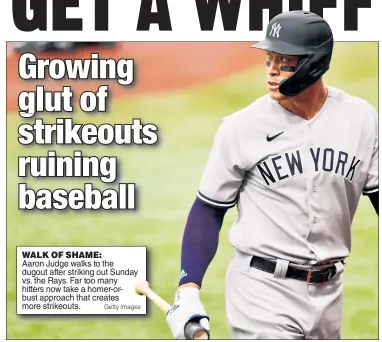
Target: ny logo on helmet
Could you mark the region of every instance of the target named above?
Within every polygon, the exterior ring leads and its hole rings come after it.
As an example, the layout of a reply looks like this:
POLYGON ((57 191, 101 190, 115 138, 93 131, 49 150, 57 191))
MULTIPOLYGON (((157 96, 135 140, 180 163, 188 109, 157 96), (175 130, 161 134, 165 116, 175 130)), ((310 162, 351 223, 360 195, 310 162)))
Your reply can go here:
POLYGON ((279 37, 280 29, 282 28, 280 24, 276 22, 272 25, 271 29, 270 34, 272 37, 277 37, 277 38, 279 37))

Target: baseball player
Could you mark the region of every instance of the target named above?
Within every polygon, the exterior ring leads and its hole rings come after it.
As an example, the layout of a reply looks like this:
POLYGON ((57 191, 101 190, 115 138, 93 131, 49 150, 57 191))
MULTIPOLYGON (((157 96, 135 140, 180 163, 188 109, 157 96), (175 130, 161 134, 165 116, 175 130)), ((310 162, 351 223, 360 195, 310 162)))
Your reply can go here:
POLYGON ((280 14, 269 22, 265 39, 252 47, 266 50, 266 79, 268 94, 256 100, 243 109, 225 118, 217 131, 195 200, 189 214, 184 233, 181 252, 181 275, 173 306, 166 318, 175 339, 184 339, 184 325, 191 320, 197 320, 210 331, 209 318, 200 300, 199 296, 204 275, 217 250, 220 229, 227 210, 236 206, 238 214, 229 234, 229 239, 235 250, 226 274, 226 313, 232 339, 340 339, 343 289, 341 275, 345 267, 344 261, 351 251, 351 225, 361 195, 368 195, 378 215, 378 115, 372 105, 337 88, 324 85, 322 77, 329 68, 333 47, 333 36, 330 27, 322 17, 306 11, 293 11, 280 14))

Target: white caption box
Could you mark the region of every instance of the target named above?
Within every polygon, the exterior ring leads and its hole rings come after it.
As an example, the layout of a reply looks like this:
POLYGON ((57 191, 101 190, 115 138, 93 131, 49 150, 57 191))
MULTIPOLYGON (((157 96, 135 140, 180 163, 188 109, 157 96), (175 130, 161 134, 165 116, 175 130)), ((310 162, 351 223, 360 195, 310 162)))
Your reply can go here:
POLYGON ((42 247, 17 247, 17 314, 28 315, 54 314, 75 315, 103 314, 110 315, 146 314, 146 297, 137 295, 134 289, 135 283, 139 280, 146 280, 146 262, 147 254, 146 247, 42 247))

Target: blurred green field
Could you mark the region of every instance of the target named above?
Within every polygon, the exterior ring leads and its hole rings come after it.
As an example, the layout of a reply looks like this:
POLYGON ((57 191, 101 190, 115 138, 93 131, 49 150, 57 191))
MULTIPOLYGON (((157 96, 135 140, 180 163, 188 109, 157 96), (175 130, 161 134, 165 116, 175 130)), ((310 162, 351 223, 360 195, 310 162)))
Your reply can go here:
MULTIPOLYGON (((148 245, 150 264, 149 280, 153 288, 168 301, 173 301, 179 274, 180 245, 184 226, 189 209, 194 199, 203 167, 211 145, 213 136, 222 117, 245 106, 265 91, 264 72, 262 67, 247 71, 211 85, 205 86, 189 91, 116 102, 111 106, 111 110, 106 119, 104 114, 93 114, 92 121, 96 123, 111 122, 130 122, 133 117, 141 117, 144 122, 152 122, 158 125, 160 141, 156 147, 98 147, 84 149, 86 154, 101 155, 118 155, 121 168, 120 181, 137 183, 139 193, 139 209, 135 212, 119 213, 97 212, 18 212, 17 183, 17 156, 22 155, 46 155, 46 147, 24 147, 17 145, 17 128, 21 121, 17 115, 8 116, 7 131, 7 339, 172 339, 162 313, 149 302, 149 314, 145 317, 78 317, 16 317, 16 302, 15 245, 71 245, 75 246, 98 245, 148 245)), ((370 203, 362 197, 352 228, 353 234, 353 248, 344 277, 345 293, 343 339, 378 339, 378 219, 370 203)), ((328 84, 339 87, 369 101, 377 108, 378 104, 378 43, 337 43, 331 69, 325 78, 328 84)), ((204 281, 202 292, 202 300, 211 318, 212 338, 217 339, 229 338, 226 323, 224 301, 224 281, 226 267, 233 251, 227 240, 228 229, 235 217, 235 210, 231 210, 225 220, 217 254, 210 266, 204 281)), ((28 179, 27 184, 35 189, 45 187, 52 188, 64 186, 68 189, 83 185, 79 181, 64 180, 50 181, 28 179)), ((71 153, 71 146, 57 149, 59 154, 71 153)), ((86 117, 78 112, 77 121, 86 121, 86 117)), ((94 185, 101 186, 100 181, 94 181, 94 185)))

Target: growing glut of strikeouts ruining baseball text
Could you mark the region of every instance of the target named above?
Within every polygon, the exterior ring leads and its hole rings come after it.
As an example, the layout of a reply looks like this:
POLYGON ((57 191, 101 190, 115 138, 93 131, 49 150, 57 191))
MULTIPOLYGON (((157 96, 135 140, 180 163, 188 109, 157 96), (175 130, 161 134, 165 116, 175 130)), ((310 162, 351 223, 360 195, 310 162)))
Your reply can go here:
POLYGON ((31 53, 25 53, 20 56, 18 67, 19 77, 24 80, 35 80, 36 84, 32 90, 20 92, 18 98, 19 115, 25 119, 18 129, 18 143, 26 147, 33 144, 49 146, 44 154, 39 156, 25 155, 18 157, 18 177, 23 180, 18 184, 18 210, 62 210, 66 209, 83 210, 136 210, 136 186, 134 182, 118 183, 119 169, 117 156, 106 156, 98 157, 84 151, 97 145, 112 146, 155 145, 158 141, 158 127, 151 123, 143 123, 140 118, 133 118, 131 122, 122 124, 93 123, 97 121, 105 122, 110 94, 108 85, 101 85, 95 89, 75 93, 71 86, 64 86, 58 91, 49 90, 42 84, 44 79, 58 80, 69 79, 73 82, 88 80, 104 80, 117 82, 125 88, 134 84, 134 59, 101 59, 98 53, 91 53, 87 59, 42 59, 31 53), (109 186, 115 184, 116 186, 100 190, 90 181, 85 182, 81 188, 66 189, 62 188, 50 189, 43 188, 37 189, 30 186, 27 182, 27 177, 34 179, 72 179, 97 177, 101 182, 109 186), (72 155, 61 155, 53 146, 61 147, 66 145, 73 147, 72 155), (86 117, 78 116, 78 123, 74 117, 76 103, 80 108, 86 117))

